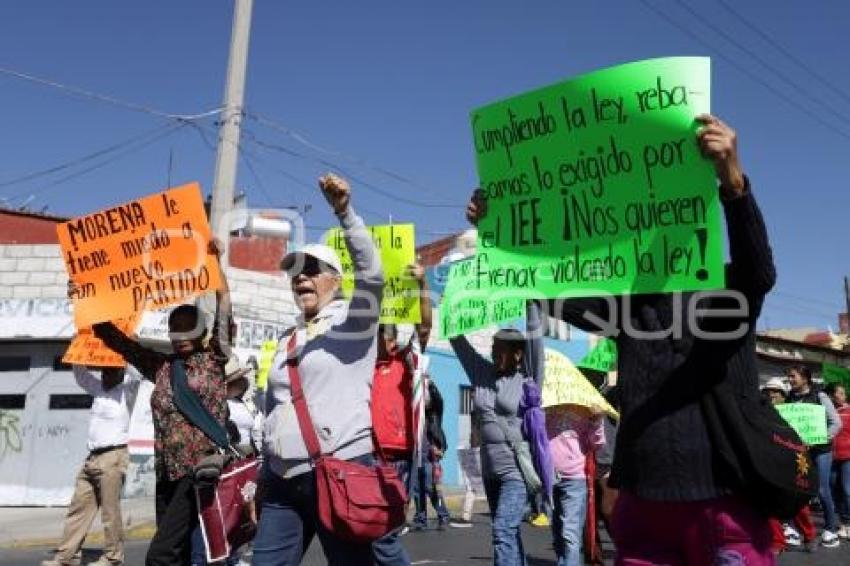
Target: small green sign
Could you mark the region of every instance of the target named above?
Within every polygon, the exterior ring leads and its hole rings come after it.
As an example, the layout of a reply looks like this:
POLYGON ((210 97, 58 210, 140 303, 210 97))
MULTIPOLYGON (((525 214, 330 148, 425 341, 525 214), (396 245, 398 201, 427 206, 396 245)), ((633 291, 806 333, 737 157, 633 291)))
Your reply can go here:
POLYGON ((804 443, 811 446, 815 445, 826 444, 828 440, 825 409, 822 405, 810 403, 786 403, 775 406, 777 410, 790 426, 797 432, 804 443))
POLYGON ((439 309, 440 313, 440 337, 449 338, 503 323, 525 318, 526 313, 525 306, 527 301, 514 290, 497 288, 486 285, 480 285, 481 280, 474 275, 486 264, 486 255, 480 255, 451 263, 448 278, 439 309))
POLYGON ((609 338, 603 338, 597 344, 576 366, 580 368, 606 372, 617 370, 617 346, 615 341, 609 338))

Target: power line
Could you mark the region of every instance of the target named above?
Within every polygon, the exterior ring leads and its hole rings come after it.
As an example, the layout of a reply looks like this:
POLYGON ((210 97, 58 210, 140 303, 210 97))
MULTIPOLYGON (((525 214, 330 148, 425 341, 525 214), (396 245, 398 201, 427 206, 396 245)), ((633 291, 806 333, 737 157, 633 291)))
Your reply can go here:
POLYGON ((844 99, 850 101, 850 94, 835 86, 834 83, 818 73, 787 49, 778 41, 774 39, 768 34, 736 10, 724 0, 717 0, 719 4, 731 14, 742 24, 779 52, 822 84, 844 99))
POLYGON ((150 138, 145 140, 141 140, 121 151, 112 155, 98 163, 55 180, 34 191, 28 191, 7 197, 11 200, 31 195, 33 196, 43 194, 54 187, 101 168, 122 157, 140 150, 172 134, 186 126, 185 122, 171 125, 165 130, 150 138))
POLYGON ((791 106, 802 112, 823 126, 842 137, 850 140, 850 134, 836 127, 790 97, 777 90, 769 83, 754 74, 739 64, 732 58, 726 55, 662 11, 645 0, 639 0, 641 4, 671 25, 704 47, 716 53, 717 57, 724 61, 751 80, 759 84, 791 106))
POLYGON ((775 75, 782 82, 821 106, 838 119, 850 124, 850 119, 836 110, 829 104, 806 90, 780 70, 744 45, 720 27, 714 24, 707 18, 699 13, 692 7, 682 0, 676 0, 677 4, 697 20, 703 24, 737 48, 748 55, 757 62, 764 68, 775 75))
POLYGON ((393 179, 417 189, 429 192, 436 192, 433 188, 427 187, 405 176, 393 171, 371 163, 361 158, 332 149, 326 148, 311 141, 304 135, 289 127, 269 118, 257 113, 246 111, 245 116, 263 125, 280 132, 306 147, 312 150, 328 155, 345 159, 357 165, 393 179))
POLYGON ((175 120, 196 120, 219 114, 223 110, 220 106, 208 111, 196 114, 177 114, 165 112, 152 107, 119 99, 111 96, 98 93, 19 71, 4 67, 0 67, 0 73, 37 84, 50 87, 61 91, 69 95, 94 100, 133 111, 141 112, 160 117, 175 120))
POLYGON ((337 170, 368 189, 387 198, 416 207, 427 208, 452 208, 457 209, 462 208, 460 205, 444 203, 430 203, 409 198, 378 187, 360 178, 353 175, 337 163, 326 159, 308 156, 281 145, 268 142, 260 139, 252 132, 248 130, 243 130, 243 134, 247 141, 265 149, 279 152, 292 157, 317 163, 325 167, 337 170))
POLYGON ((0 182, 0 187, 4 187, 25 182, 41 177, 50 175, 76 166, 121 149, 139 140, 174 126, 170 123, 166 123, 146 132, 126 139, 89 154, 52 166, 48 168, 39 170, 5 181, 0 182))

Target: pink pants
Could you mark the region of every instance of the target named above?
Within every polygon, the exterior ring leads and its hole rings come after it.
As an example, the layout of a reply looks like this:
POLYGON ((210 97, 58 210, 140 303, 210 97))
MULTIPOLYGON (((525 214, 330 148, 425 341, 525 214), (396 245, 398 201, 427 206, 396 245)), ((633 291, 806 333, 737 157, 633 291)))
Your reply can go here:
POLYGON ((738 498, 729 497, 697 502, 660 502, 643 500, 627 492, 621 492, 614 509, 612 521, 612 536, 617 549, 616 564, 627 566, 650 565, 727 566, 736 565, 775 565, 776 561, 771 549, 772 535, 768 520, 738 498))

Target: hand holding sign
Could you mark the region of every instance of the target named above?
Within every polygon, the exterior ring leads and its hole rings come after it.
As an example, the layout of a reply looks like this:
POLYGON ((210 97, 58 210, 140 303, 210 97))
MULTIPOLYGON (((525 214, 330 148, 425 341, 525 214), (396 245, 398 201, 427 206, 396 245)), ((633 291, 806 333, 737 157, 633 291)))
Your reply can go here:
POLYGON ((702 154, 713 161, 717 176, 721 183, 721 188, 726 198, 733 198, 743 192, 745 188, 744 176, 738 159, 736 134, 734 130, 717 118, 708 114, 703 114, 696 117, 696 120, 705 125, 698 132, 698 140, 702 154))

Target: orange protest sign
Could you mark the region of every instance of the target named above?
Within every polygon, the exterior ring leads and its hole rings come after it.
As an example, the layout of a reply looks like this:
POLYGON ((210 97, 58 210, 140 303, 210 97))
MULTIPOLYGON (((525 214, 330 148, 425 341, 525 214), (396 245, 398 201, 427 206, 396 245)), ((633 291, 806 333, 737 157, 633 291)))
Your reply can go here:
POLYGON ((68 221, 57 226, 58 237, 69 278, 78 286, 73 301, 77 328, 84 328, 98 322, 130 317, 143 311, 161 308, 219 288, 221 284, 221 276, 217 258, 207 253, 210 233, 199 185, 195 182, 68 221))
MULTIPOLYGON (((109 348, 99 339, 94 334, 90 327, 79 330, 66 351, 62 359, 63 363, 99 367, 126 367, 126 362, 121 356, 109 348)), ((115 326, 126 335, 131 336, 135 331, 141 318, 140 314, 132 318, 114 321, 115 326)))

